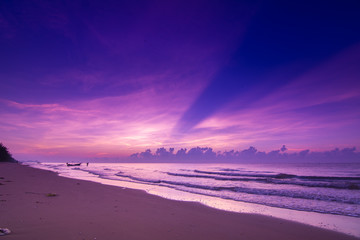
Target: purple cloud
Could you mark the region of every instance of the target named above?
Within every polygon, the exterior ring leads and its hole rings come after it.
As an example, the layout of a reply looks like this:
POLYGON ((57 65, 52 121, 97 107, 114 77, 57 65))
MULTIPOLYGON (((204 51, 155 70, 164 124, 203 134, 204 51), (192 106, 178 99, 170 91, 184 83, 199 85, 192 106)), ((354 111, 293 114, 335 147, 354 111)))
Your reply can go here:
POLYGON ((149 149, 144 152, 132 154, 127 161, 136 162, 190 162, 199 163, 203 162, 212 163, 210 162, 219 163, 259 163, 298 162, 304 162, 308 163, 315 162, 322 162, 326 163, 337 162, 341 163, 356 162, 360 162, 360 152, 357 152, 355 147, 351 148, 345 148, 341 150, 337 148, 331 151, 313 152, 309 150, 304 150, 297 152, 288 153, 284 151, 285 145, 279 150, 275 150, 267 152, 258 151, 255 147, 250 147, 247 149, 239 151, 233 150, 215 153, 212 148, 205 147, 203 148, 200 147, 192 148, 188 151, 185 149, 181 149, 174 153, 174 148, 170 148, 169 151, 164 148, 158 148, 154 154, 149 149))

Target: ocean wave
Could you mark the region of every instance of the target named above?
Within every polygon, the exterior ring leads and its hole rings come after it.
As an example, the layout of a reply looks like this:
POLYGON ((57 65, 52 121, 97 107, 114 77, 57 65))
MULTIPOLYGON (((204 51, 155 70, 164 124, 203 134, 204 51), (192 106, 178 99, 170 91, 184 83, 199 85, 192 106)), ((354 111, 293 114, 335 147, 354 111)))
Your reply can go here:
POLYGON ((212 171, 194 170, 192 171, 196 173, 197 173, 213 175, 228 176, 238 176, 255 177, 264 177, 268 176, 270 177, 275 175, 267 174, 258 174, 242 173, 224 172, 212 171))
MULTIPOLYGON (((228 181, 251 182, 256 182, 268 184, 279 184, 294 185, 307 187, 330 188, 336 189, 359 190, 360 188, 360 183, 356 182, 336 182, 332 181, 328 182, 320 182, 312 181, 314 182, 306 181, 297 181, 285 180, 291 177, 285 177, 284 174, 280 177, 273 178, 269 177, 261 177, 263 178, 258 177, 256 178, 252 176, 247 177, 237 177, 230 175, 234 177, 226 177, 206 175, 190 174, 184 174, 167 172, 168 175, 173 176, 185 177, 194 178, 205 178, 212 179, 220 181, 228 181)), ((243 176, 248 176, 247 174, 243 176)))
MULTIPOLYGON (((226 196, 220 195, 213 192, 203 192, 192 189, 174 188, 178 190, 194 194, 198 194, 207 196, 216 197, 224 199, 242 202, 252 203, 264 205, 272 207, 283 208, 295 210, 299 211, 314 212, 328 214, 340 215, 347 216, 356 217, 360 218, 360 214, 356 206, 357 205, 349 205, 355 207, 356 211, 350 207, 347 208, 339 207, 339 205, 330 207, 325 209, 317 205, 310 205, 312 204, 307 205, 304 201, 312 201, 312 199, 301 200, 300 204, 295 204, 294 202, 280 201, 278 200, 272 201, 268 199, 250 198, 251 199, 242 197, 226 196)), ((332 202, 328 204, 343 204, 341 203, 332 202)))
POLYGON ((259 174, 238 173, 221 172, 215 171, 210 171, 194 170, 195 173, 209 174, 211 175, 232 176, 238 176, 259 177, 270 177, 280 179, 298 178, 298 179, 319 180, 349 180, 360 181, 360 177, 346 177, 326 176, 302 176, 290 174, 283 173, 273 174, 263 174, 259 173, 259 174))
POLYGON ((297 191, 286 190, 270 189, 249 188, 243 187, 237 187, 215 186, 210 186, 206 185, 194 184, 186 182, 180 182, 165 180, 155 179, 157 180, 137 177, 131 175, 121 174, 119 173, 114 175, 144 183, 159 184, 157 185, 164 184, 174 186, 183 186, 189 188, 196 189, 200 189, 214 191, 228 191, 238 193, 244 193, 256 195, 279 196, 286 197, 302 199, 308 199, 322 201, 338 202, 342 203, 353 204, 360 204, 360 198, 349 198, 337 196, 333 196, 321 194, 301 192, 297 191))

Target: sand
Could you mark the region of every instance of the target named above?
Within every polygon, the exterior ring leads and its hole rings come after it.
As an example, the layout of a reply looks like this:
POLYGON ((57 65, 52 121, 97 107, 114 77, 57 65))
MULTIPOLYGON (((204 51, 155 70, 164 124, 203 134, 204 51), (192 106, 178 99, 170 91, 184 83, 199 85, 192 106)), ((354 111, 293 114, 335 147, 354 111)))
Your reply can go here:
POLYGON ((33 168, 15 163, 0 163, 0 228, 8 228, 13 232, 9 235, 0 236, 0 239, 50 239, 54 240, 61 239, 103 239, 107 240, 116 239, 130 240, 135 239, 159 240, 192 239, 204 239, 208 240, 217 239, 242 239, 246 240, 255 239, 277 240, 286 239, 311 239, 344 240, 357 238, 339 233, 298 223, 261 215, 234 213, 213 209, 197 203, 168 200, 137 190, 127 189, 91 182, 61 177, 52 172, 33 168))

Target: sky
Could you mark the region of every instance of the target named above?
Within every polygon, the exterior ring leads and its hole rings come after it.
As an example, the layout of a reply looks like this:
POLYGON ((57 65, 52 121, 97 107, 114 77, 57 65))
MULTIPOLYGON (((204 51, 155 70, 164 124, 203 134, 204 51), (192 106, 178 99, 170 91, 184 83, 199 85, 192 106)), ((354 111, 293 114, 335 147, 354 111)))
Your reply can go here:
POLYGON ((18 160, 63 161, 75 159, 122 159, 134 154, 173 148, 175 153, 182 149, 210 148, 221 153, 255 148, 267 153, 274 151, 292 153, 307 151, 325 153, 337 149, 358 153, 360 145, 360 1, 352 1, 215 1, 133 1, 21 0, 15 1, 5 0, 0 2, 0 140, 18 160))

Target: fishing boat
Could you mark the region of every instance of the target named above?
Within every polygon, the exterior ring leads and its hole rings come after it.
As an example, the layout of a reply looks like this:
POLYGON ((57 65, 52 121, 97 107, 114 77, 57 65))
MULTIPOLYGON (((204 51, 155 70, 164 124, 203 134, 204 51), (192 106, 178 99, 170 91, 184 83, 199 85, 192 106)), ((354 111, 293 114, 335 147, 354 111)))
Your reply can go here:
POLYGON ((72 163, 67 163, 65 164, 69 167, 70 166, 79 166, 82 164, 80 163, 76 163, 70 164, 72 163))

